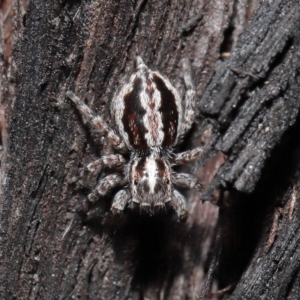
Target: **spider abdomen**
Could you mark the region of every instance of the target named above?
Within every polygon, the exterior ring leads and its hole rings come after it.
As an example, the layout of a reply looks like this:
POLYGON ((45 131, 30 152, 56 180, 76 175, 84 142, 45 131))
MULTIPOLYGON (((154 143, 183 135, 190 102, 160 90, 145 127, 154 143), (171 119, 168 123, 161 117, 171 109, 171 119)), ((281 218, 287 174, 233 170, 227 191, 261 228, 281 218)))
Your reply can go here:
POLYGON ((163 77, 160 73, 150 70, 144 64, 138 65, 138 71, 132 75, 128 83, 124 85, 118 95, 114 100, 112 106, 112 111, 119 133, 129 149, 141 151, 156 147, 170 147, 176 144, 182 121, 182 106, 180 97, 177 91, 171 84, 167 78, 163 77))

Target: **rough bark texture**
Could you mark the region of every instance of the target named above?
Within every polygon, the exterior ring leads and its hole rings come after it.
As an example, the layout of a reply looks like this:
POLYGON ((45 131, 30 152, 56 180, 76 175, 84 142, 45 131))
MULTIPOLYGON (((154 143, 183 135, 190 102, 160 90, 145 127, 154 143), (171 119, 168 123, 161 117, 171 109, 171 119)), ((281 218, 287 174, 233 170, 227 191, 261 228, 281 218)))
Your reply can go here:
POLYGON ((3 149, 1 153, 0 299, 68 299, 114 299, 198 299, 212 258, 217 255, 219 263, 213 277, 212 292, 229 286, 227 293, 215 294, 230 299, 298 299, 300 291, 299 252, 300 229, 299 224, 300 211, 297 192, 300 182, 299 137, 300 131, 299 37, 300 9, 292 0, 258 1, 209 0, 177 1, 52 1, 34 0, 29 2, 18 0, 12 10, 10 1, 3 1, 1 20, 1 128, 3 149), (206 152, 198 162, 181 168, 197 175, 208 186, 202 195, 187 191, 190 216, 186 224, 177 224, 172 212, 151 218, 128 211, 118 220, 110 214, 111 196, 99 200, 86 215, 84 201, 89 190, 79 190, 74 181, 81 167, 101 155, 113 151, 106 139, 90 131, 65 95, 67 90, 72 90, 108 122, 110 102, 118 87, 134 70, 134 58, 138 53, 148 65, 162 71, 183 94, 181 57, 188 57, 191 61, 197 92, 197 122, 179 150, 204 145, 206 152), (213 251, 219 209, 206 201, 203 205, 199 199, 210 200, 215 189, 220 189, 221 252, 213 251))

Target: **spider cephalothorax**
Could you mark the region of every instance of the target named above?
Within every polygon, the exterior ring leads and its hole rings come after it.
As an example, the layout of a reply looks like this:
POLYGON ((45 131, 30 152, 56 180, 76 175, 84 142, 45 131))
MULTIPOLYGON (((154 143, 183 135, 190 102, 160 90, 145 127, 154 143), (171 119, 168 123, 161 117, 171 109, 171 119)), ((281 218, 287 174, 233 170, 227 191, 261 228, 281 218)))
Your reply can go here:
POLYGON ((171 173, 171 169, 167 161, 159 157, 151 155, 143 157, 133 160, 130 170, 130 190, 133 202, 140 204, 141 208, 164 207, 165 203, 172 200, 171 173))
POLYGON ((123 174, 109 175, 100 180, 96 188, 88 197, 91 202, 106 194, 112 189, 118 186, 125 187, 115 194, 112 205, 112 211, 116 213, 124 210, 127 205, 137 204, 143 209, 151 213, 157 209, 163 208, 169 203, 174 207, 180 219, 185 219, 187 215, 185 198, 173 187, 192 188, 201 187, 196 178, 191 175, 172 171, 172 165, 179 165, 196 159, 201 153, 201 147, 178 154, 173 154, 173 148, 189 130, 194 121, 194 90, 187 62, 184 63, 184 80, 187 88, 184 105, 177 91, 172 85, 169 80, 158 72, 149 69, 140 57, 137 57, 137 70, 121 88, 116 97, 112 100, 111 115, 116 128, 111 130, 100 116, 96 116, 79 98, 69 91, 67 95, 76 105, 79 110, 91 124, 95 128, 101 133, 106 135, 117 151, 130 152, 130 159, 128 163, 119 153, 104 156, 88 165, 87 169, 97 176, 103 166, 111 168, 123 166, 123 174))

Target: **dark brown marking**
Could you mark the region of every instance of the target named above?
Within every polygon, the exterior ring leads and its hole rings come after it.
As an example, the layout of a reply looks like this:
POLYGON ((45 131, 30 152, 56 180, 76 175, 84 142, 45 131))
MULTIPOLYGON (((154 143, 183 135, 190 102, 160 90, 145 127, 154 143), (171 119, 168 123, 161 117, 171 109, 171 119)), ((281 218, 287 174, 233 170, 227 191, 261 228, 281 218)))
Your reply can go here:
POLYGON ((135 169, 136 171, 140 176, 141 177, 143 176, 144 168, 145 170, 146 157, 144 157, 140 159, 139 160, 137 164, 135 169))
POLYGON ((146 112, 144 108, 142 107, 141 103, 140 94, 142 86, 142 81, 140 78, 136 78, 134 82, 133 89, 132 91, 124 96, 124 109, 122 118, 122 122, 124 127, 124 131, 128 134, 130 144, 134 149, 139 150, 144 150, 148 148, 147 142, 145 138, 145 134, 147 133, 147 130, 144 126, 143 122, 143 118, 146 112))
POLYGON ((162 159, 156 159, 156 163, 158 171, 158 174, 160 178, 163 178, 165 174, 166 170, 166 166, 162 159))
POLYGON ((164 135, 164 139, 162 143, 163 147, 171 146, 175 141, 177 135, 178 125, 178 111, 175 99, 175 95, 167 87, 164 82, 161 78, 154 74, 153 76, 153 80, 155 83, 157 88, 161 94, 161 106, 159 110, 162 114, 162 119, 164 135), (174 128, 174 130, 169 130, 170 126, 174 128))

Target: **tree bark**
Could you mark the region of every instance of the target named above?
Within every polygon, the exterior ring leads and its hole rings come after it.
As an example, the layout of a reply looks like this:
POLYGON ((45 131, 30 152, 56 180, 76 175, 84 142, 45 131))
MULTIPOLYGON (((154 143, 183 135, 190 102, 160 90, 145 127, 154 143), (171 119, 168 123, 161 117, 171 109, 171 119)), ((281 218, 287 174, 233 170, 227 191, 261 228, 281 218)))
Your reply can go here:
MULTIPOLYGON (((261 1, 206 0, 198 1, 105 1, 17 1, 13 6, 9 0, 1 2, 1 31, 1 132, 3 148, 1 157, 0 288, 1 299, 190 299, 221 297, 232 299, 297 299, 300 287, 299 258, 299 221, 298 188, 300 184, 299 137, 299 34, 300 10, 295 2, 287 0, 261 1), (79 189, 75 182, 81 168, 99 156, 113 152, 106 138, 91 131, 66 96, 66 91, 71 90, 110 124, 109 109, 111 100, 124 80, 133 73, 135 56, 139 54, 151 68, 161 70, 184 95, 181 58, 190 58, 197 94, 197 121, 183 143, 176 150, 180 151, 203 145, 206 153, 196 163, 181 167, 184 171, 194 173, 207 186, 203 194, 187 191, 189 218, 186 224, 178 224, 173 212, 152 217, 136 214, 128 209, 120 219, 110 214, 111 195, 100 200, 86 212, 85 199, 90 189, 79 189), (215 259, 219 262, 211 281, 204 280, 213 268, 209 263, 215 259), (214 239, 221 231, 220 250, 214 239), (210 203, 217 195, 219 208, 210 203), (210 284, 212 289, 207 294, 204 286, 210 284)), ((96 182, 96 178, 90 182, 91 188, 96 182)))

